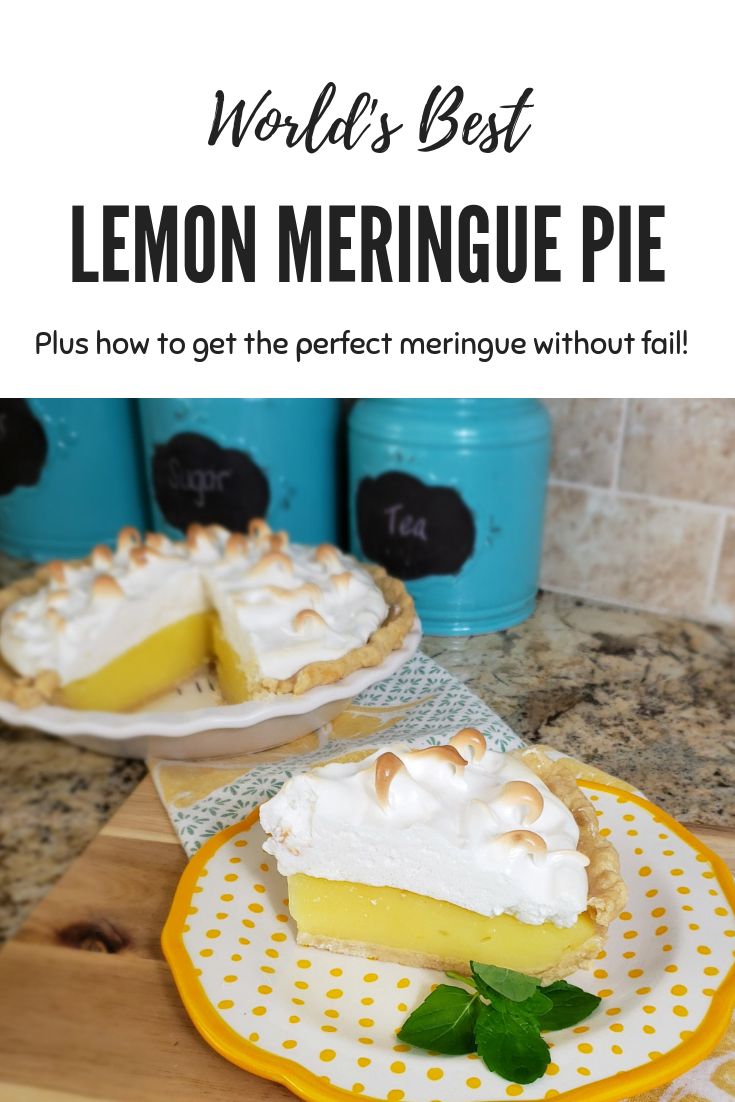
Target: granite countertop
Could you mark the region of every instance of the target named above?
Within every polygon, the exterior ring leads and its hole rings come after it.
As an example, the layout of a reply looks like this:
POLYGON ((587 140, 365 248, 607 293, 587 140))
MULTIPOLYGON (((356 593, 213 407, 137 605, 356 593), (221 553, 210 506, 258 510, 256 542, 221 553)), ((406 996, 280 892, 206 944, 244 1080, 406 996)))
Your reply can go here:
MULTIPOLYGON (((547 593, 541 595, 534 617, 519 627, 492 635, 460 639, 426 637, 422 648, 484 699, 527 741, 548 743, 630 781, 676 817, 689 822, 735 829, 735 632, 547 593)), ((28 911, 86 845, 146 772, 142 762, 102 756, 28 730, 0 726, 0 940, 12 934, 28 911)), ((0 582, 19 570, 0 560, 0 582)))

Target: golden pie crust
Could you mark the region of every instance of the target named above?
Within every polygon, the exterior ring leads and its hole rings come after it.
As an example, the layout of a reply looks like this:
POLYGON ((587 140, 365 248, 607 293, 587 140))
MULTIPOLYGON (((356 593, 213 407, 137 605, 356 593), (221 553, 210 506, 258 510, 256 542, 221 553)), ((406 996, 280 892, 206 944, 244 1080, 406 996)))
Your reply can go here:
MULTIPOLYGON (((535 974, 546 984, 565 977, 580 968, 590 966, 603 947, 609 925, 622 911, 627 901, 627 890, 621 875, 618 854, 610 842, 600 834, 595 811, 587 797, 578 787, 571 771, 536 748, 511 753, 524 762, 570 810, 579 828, 578 850, 589 858, 588 875, 588 914, 595 922, 595 933, 578 948, 563 955, 553 966, 535 974)), ((309 933, 297 936, 298 943, 332 951, 411 966, 470 974, 469 962, 390 948, 379 945, 335 939, 309 933)))
MULTIPOLYGON (((403 582, 391 576, 380 566, 365 566, 382 593, 389 610, 388 615, 366 643, 348 652, 337 660, 316 662, 304 666, 288 679, 263 678, 258 686, 257 697, 290 693, 299 695, 317 686, 335 683, 359 669, 376 667, 394 650, 401 646, 415 619, 414 603, 403 582)), ((34 677, 21 677, 0 658, 0 700, 8 700, 19 707, 27 709, 53 702, 61 683, 55 671, 42 671, 34 677)), ((7 608, 21 598, 35 594, 49 581, 52 564, 45 564, 29 576, 18 580, 0 590, 0 617, 7 608)), ((70 565, 81 566, 88 560, 75 560, 70 565)))

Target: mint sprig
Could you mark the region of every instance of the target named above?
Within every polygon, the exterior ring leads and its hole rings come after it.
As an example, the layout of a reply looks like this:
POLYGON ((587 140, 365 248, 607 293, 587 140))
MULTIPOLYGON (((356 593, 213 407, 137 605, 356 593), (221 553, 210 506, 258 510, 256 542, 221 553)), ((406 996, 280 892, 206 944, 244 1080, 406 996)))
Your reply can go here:
POLYGON ((399 1039, 429 1050, 450 1055, 461 1055, 476 1051, 474 1028, 481 1005, 480 999, 457 987, 442 984, 437 987, 409 1017, 398 1034, 399 1039))
POLYGON ((449 971, 447 977, 458 980, 472 990, 441 984, 409 1016, 398 1033, 399 1041, 448 1055, 466 1054, 476 1051, 489 1069, 507 1080, 529 1084, 543 1075, 550 1061, 550 1051, 540 1032, 570 1027, 588 1017, 600 1003, 600 998, 562 980, 542 988, 539 979, 507 969, 472 961, 470 977, 449 971))

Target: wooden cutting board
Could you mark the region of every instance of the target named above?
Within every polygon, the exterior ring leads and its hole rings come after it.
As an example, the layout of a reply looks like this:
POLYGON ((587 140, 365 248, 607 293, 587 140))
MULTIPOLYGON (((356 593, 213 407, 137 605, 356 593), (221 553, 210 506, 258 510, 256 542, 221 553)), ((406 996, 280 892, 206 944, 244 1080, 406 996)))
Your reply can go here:
MULTIPOLYGON (((33 913, 15 938, 0 953, 0 1102, 159 1102, 216 1102, 233 1099, 260 1102, 282 1102, 293 1097, 284 1088, 256 1078, 221 1059, 200 1039, 183 1010, 160 949, 159 937, 176 884, 186 859, 150 781, 147 777, 33 913)), ((735 869, 735 832, 689 826, 735 869)))

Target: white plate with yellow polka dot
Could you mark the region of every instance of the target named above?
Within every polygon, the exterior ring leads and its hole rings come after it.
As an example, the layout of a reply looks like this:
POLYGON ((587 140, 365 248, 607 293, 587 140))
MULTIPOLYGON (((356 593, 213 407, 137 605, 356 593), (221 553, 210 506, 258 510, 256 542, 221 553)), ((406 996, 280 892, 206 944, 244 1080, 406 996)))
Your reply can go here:
POLYGON ((205 1040, 229 1060, 255 1074, 282 1083, 303 1099, 331 1102, 359 1097, 390 1102, 483 1102, 490 1100, 555 1098, 612 1102, 672 1080, 705 1057, 726 1029, 735 1000, 735 885, 723 862, 669 816, 639 796, 606 785, 582 781, 606 833, 616 845, 630 896, 628 908, 612 926, 606 946, 592 971, 579 972, 570 980, 602 996, 600 1007, 581 1026, 545 1035, 553 1058, 544 1077, 529 1085, 510 1084, 489 1071, 476 1056, 438 1056, 397 1043, 396 1033, 410 1011, 421 1002, 440 978, 439 973, 298 947, 288 913, 285 882, 261 849, 264 835, 256 814, 210 839, 192 858, 180 882, 163 934, 163 948, 188 1013, 205 1040))

